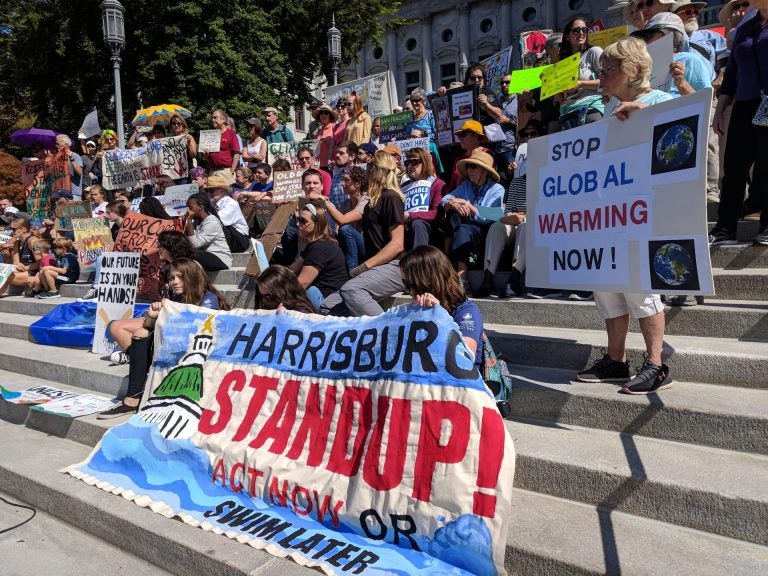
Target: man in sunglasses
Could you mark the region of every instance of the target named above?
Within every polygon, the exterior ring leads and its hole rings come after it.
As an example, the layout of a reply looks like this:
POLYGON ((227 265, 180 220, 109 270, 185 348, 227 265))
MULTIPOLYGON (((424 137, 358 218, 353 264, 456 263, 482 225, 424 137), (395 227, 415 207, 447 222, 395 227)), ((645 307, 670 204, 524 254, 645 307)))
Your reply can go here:
POLYGON ((708 60, 715 70, 718 70, 718 60, 727 57, 727 47, 723 36, 710 30, 702 29, 699 28, 698 17, 700 11, 707 6, 707 2, 693 2, 690 0, 679 0, 677 7, 674 11, 681 19, 683 22, 685 30, 689 37, 691 47, 697 50, 708 60))
POLYGON ((677 0, 637 0, 637 6, 642 12, 646 22, 657 14, 664 12, 672 12, 677 5, 677 0))
POLYGON ((508 168, 514 161, 516 153, 516 137, 518 110, 518 94, 508 94, 512 74, 505 74, 500 81, 500 88, 499 101, 501 112, 498 121, 505 135, 505 139, 497 143, 494 152, 496 167, 501 177, 502 186, 506 189, 509 185, 508 168))

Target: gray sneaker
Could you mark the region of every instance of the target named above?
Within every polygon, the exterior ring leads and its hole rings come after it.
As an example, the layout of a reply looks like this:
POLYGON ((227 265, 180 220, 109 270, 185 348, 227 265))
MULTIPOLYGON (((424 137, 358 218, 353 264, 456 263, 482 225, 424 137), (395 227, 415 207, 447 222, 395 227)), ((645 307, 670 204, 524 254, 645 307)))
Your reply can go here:
POLYGON ((759 232, 757 236, 755 237, 754 242, 757 245, 761 245, 768 246, 768 227, 762 227, 759 232))

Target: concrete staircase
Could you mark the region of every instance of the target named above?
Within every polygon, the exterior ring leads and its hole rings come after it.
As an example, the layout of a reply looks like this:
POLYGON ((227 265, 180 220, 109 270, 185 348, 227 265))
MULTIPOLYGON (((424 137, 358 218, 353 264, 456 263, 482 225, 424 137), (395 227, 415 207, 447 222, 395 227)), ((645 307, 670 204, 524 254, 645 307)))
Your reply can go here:
MULTIPOLYGON (((711 249, 718 295, 698 307, 669 310, 664 352, 676 382, 670 390, 646 397, 617 395, 617 386, 571 382, 574 373, 602 355, 606 340, 593 303, 561 300, 478 299, 495 347, 510 364, 514 375, 513 418, 506 423, 518 450, 514 498, 507 546, 507 570, 519 575, 768 575, 768 249, 744 244, 711 249)), ((213 534, 167 519, 56 472, 85 458, 110 424, 91 416, 70 420, 4 403, 0 405, 0 481, 4 491, 153 564, 176 574, 310 574, 309 570, 213 534)), ((85 294, 87 285, 65 286, 61 301, 44 301, 12 296, 0 299, 0 384, 17 390, 36 383, 115 396, 126 384, 127 370, 85 351, 41 346, 28 342, 28 325, 60 302, 85 294)), ((231 301, 239 291, 248 255, 236 255, 234 269, 218 273, 213 280, 231 301)), ((643 345, 635 322, 628 343, 631 365, 640 365, 643 345)), ((252 292, 245 291, 238 306, 252 307, 252 292)), ((742 223, 742 239, 750 238, 752 223, 742 223)), ((391 303, 406 302, 401 295, 391 303)))

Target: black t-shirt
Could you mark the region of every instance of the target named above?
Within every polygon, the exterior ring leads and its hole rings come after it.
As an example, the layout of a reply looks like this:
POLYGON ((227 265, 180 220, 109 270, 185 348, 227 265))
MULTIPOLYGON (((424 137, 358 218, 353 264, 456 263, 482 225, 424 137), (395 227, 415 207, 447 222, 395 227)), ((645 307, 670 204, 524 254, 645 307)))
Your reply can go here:
POLYGON ((312 285, 316 286, 325 297, 339 290, 344 283, 349 279, 346 266, 344 254, 338 244, 328 240, 318 240, 307 245, 301 255, 304 261, 303 265, 312 265, 320 270, 312 285))
POLYGON ((370 202, 365 206, 362 223, 364 240, 366 252, 366 258, 370 258, 381 250, 391 240, 390 228, 395 225, 404 224, 404 202, 394 190, 383 190, 376 205, 372 207, 370 202))
MULTIPOLYGON (((480 123, 484 126, 494 123, 497 120, 489 114, 483 107, 478 104, 478 116, 480 123)), ((495 93, 490 88, 485 88, 480 91, 480 94, 486 95, 489 106, 490 105, 497 108, 501 108, 501 105, 495 93)))

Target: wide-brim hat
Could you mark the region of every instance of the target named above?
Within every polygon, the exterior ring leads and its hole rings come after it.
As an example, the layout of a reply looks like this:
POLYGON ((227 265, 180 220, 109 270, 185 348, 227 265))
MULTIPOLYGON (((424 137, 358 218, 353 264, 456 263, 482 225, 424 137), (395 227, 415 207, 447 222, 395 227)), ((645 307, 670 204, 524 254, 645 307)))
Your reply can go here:
POLYGON ((681 8, 688 7, 701 9, 707 6, 707 2, 693 2, 690 0, 677 0, 676 2, 677 6, 673 9, 675 13, 681 9, 681 8))
POLYGON ((675 31, 680 32, 683 36, 687 37, 684 25, 681 18, 673 12, 662 12, 655 15, 648 20, 643 28, 632 32, 631 36, 642 38, 647 38, 655 32, 665 32, 675 31))
POLYGON ((230 190, 231 186, 229 180, 223 176, 219 174, 214 174, 209 176, 206 184, 203 189, 207 192, 217 189, 221 189, 230 190))
POLYGON ((721 25, 728 28, 730 24, 729 22, 731 14, 735 5, 741 4, 744 0, 731 0, 725 5, 721 8, 718 14, 718 18, 721 25))
POLYGON ((389 142, 383 149, 383 151, 391 155, 397 155, 402 157, 403 153, 401 148, 395 144, 389 142))
POLYGON ((462 176, 467 177, 467 165, 471 164, 480 166, 488 172, 491 179, 498 183, 500 177, 493 166, 493 159, 491 155, 479 149, 474 149, 470 157, 458 161, 457 166, 458 170, 462 176))
POLYGON ((339 118, 339 116, 337 112, 327 104, 323 104, 311 112, 312 117, 317 121, 321 112, 328 112, 331 116, 332 122, 336 122, 339 118))
POLYGON ((486 139, 485 133, 482 125, 479 121, 475 120, 468 120, 463 123, 459 129, 453 133, 458 136, 463 132, 472 132, 476 134, 480 137, 481 141, 485 141, 486 139))

